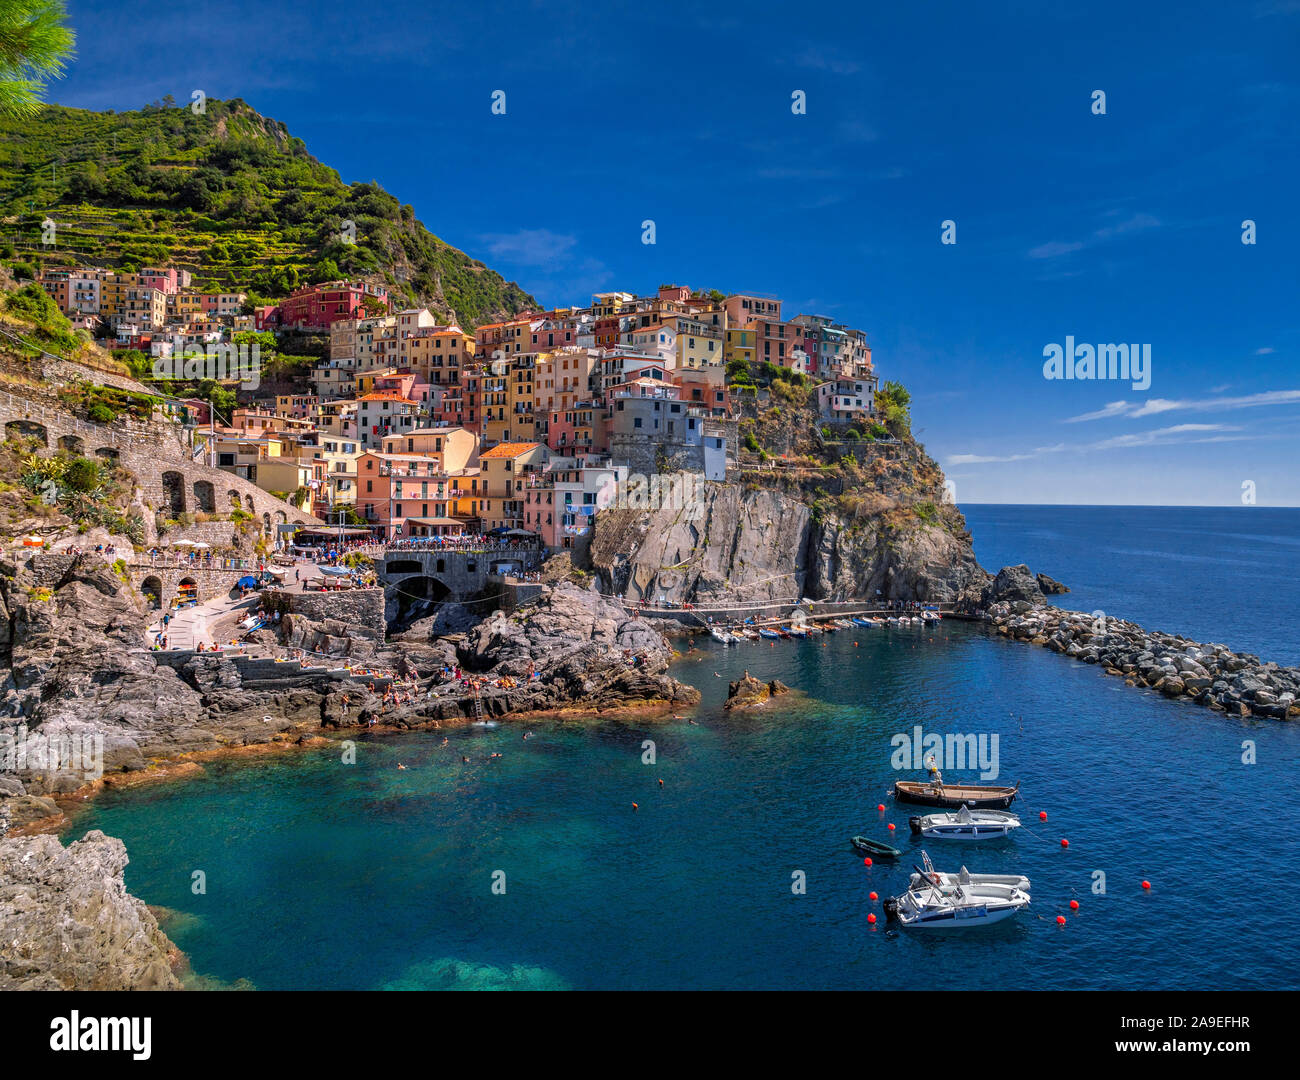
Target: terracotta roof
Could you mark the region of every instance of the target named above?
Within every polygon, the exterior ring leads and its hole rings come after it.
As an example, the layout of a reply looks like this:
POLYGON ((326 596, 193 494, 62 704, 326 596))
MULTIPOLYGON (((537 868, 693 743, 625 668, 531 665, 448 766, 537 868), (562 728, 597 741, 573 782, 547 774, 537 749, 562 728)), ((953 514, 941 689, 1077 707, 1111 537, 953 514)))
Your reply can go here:
POLYGON ((480 454, 480 460, 498 458, 515 458, 542 445, 537 442, 507 442, 498 445, 480 454))

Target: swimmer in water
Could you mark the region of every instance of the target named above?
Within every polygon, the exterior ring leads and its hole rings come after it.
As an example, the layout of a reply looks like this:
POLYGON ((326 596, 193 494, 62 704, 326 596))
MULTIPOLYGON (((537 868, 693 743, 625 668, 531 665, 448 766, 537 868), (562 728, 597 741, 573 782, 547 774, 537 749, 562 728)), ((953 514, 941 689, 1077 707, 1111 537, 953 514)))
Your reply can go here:
POLYGON ((398 763, 397 768, 397 769, 401 770, 405 770, 406 766, 402 763, 398 763))

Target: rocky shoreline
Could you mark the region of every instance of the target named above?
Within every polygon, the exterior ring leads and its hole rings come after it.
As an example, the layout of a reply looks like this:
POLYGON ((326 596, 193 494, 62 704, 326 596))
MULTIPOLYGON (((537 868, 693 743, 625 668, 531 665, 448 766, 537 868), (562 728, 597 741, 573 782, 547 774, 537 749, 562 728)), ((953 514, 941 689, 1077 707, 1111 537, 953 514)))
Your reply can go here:
MULTIPOLYGON (((630 615, 620 599, 570 579, 555 580, 525 609, 477 620, 445 612, 384 637, 350 630, 347 620, 287 611, 276 629, 257 634, 269 650, 326 650, 338 659, 300 662, 224 654, 153 655, 138 646, 145 613, 132 588, 102 564, 75 555, 39 566, 0 560, 0 653, 9 665, 0 690, 0 744, 24 730, 49 738, 103 737, 103 775, 93 778, 44 767, 0 772, 0 957, 0 988, 179 989, 185 961, 144 904, 127 893, 121 877, 127 856, 122 843, 94 831, 65 848, 51 832, 66 826, 65 812, 106 787, 154 782, 193 774, 208 760, 322 746, 356 732, 378 734, 466 725, 482 718, 653 716, 698 703, 700 693, 667 673, 675 653, 661 625, 630 615)), ((1282 718, 1300 716, 1300 670, 1263 662, 1253 655, 1050 606, 1047 597, 1069 589, 1020 565, 967 576, 960 599, 968 611, 980 609, 993 632, 1098 665, 1129 683, 1237 715, 1282 718)), ((747 675, 729 686, 727 710, 759 709, 791 689, 747 675)))

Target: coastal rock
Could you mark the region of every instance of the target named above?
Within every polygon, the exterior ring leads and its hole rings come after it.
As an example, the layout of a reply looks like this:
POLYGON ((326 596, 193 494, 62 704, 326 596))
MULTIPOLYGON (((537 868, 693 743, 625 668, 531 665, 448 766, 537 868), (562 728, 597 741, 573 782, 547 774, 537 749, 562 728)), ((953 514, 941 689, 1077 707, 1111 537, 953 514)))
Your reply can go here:
POLYGON ((774 680, 765 683, 746 672, 740 680, 730 681, 728 689, 728 697, 723 707, 728 710, 748 708, 763 704, 773 697, 790 693, 790 688, 778 680, 774 680))
POLYGON ((463 668, 481 678, 485 703, 494 714, 522 711, 545 711, 578 706, 599 710, 641 704, 688 704, 699 700, 698 691, 665 674, 673 653, 661 632, 647 621, 629 615, 621 602, 570 581, 545 588, 536 603, 510 617, 498 612, 468 633, 458 651, 463 668))
POLYGON ((127 893, 123 879, 127 858, 123 842, 94 830, 65 849, 55 837, 47 835, 0 840, 0 990, 25 989, 103 990, 176 990, 181 986, 169 963, 178 953, 144 903, 127 893))
POLYGON ((1068 593, 1071 590, 1065 585, 1045 574, 1040 572, 1035 575, 1036 581, 1041 591, 1047 595, 1052 595, 1068 593))
POLYGON ((1024 603, 1035 607, 1045 604, 1044 595, 1038 581, 1025 564, 1003 567, 988 587, 983 597, 983 606, 988 607, 995 603, 1004 601, 1024 603))

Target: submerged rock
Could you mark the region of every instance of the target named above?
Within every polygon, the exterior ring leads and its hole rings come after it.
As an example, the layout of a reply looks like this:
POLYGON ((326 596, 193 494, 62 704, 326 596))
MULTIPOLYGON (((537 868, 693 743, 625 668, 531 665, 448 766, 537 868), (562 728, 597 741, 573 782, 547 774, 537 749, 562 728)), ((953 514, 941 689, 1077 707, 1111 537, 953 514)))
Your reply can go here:
POLYGON ((569 986, 560 976, 548 969, 532 966, 514 964, 507 968, 449 958, 414 964, 395 979, 381 985, 379 989, 392 991, 465 990, 499 991, 504 990, 569 990, 569 986))

